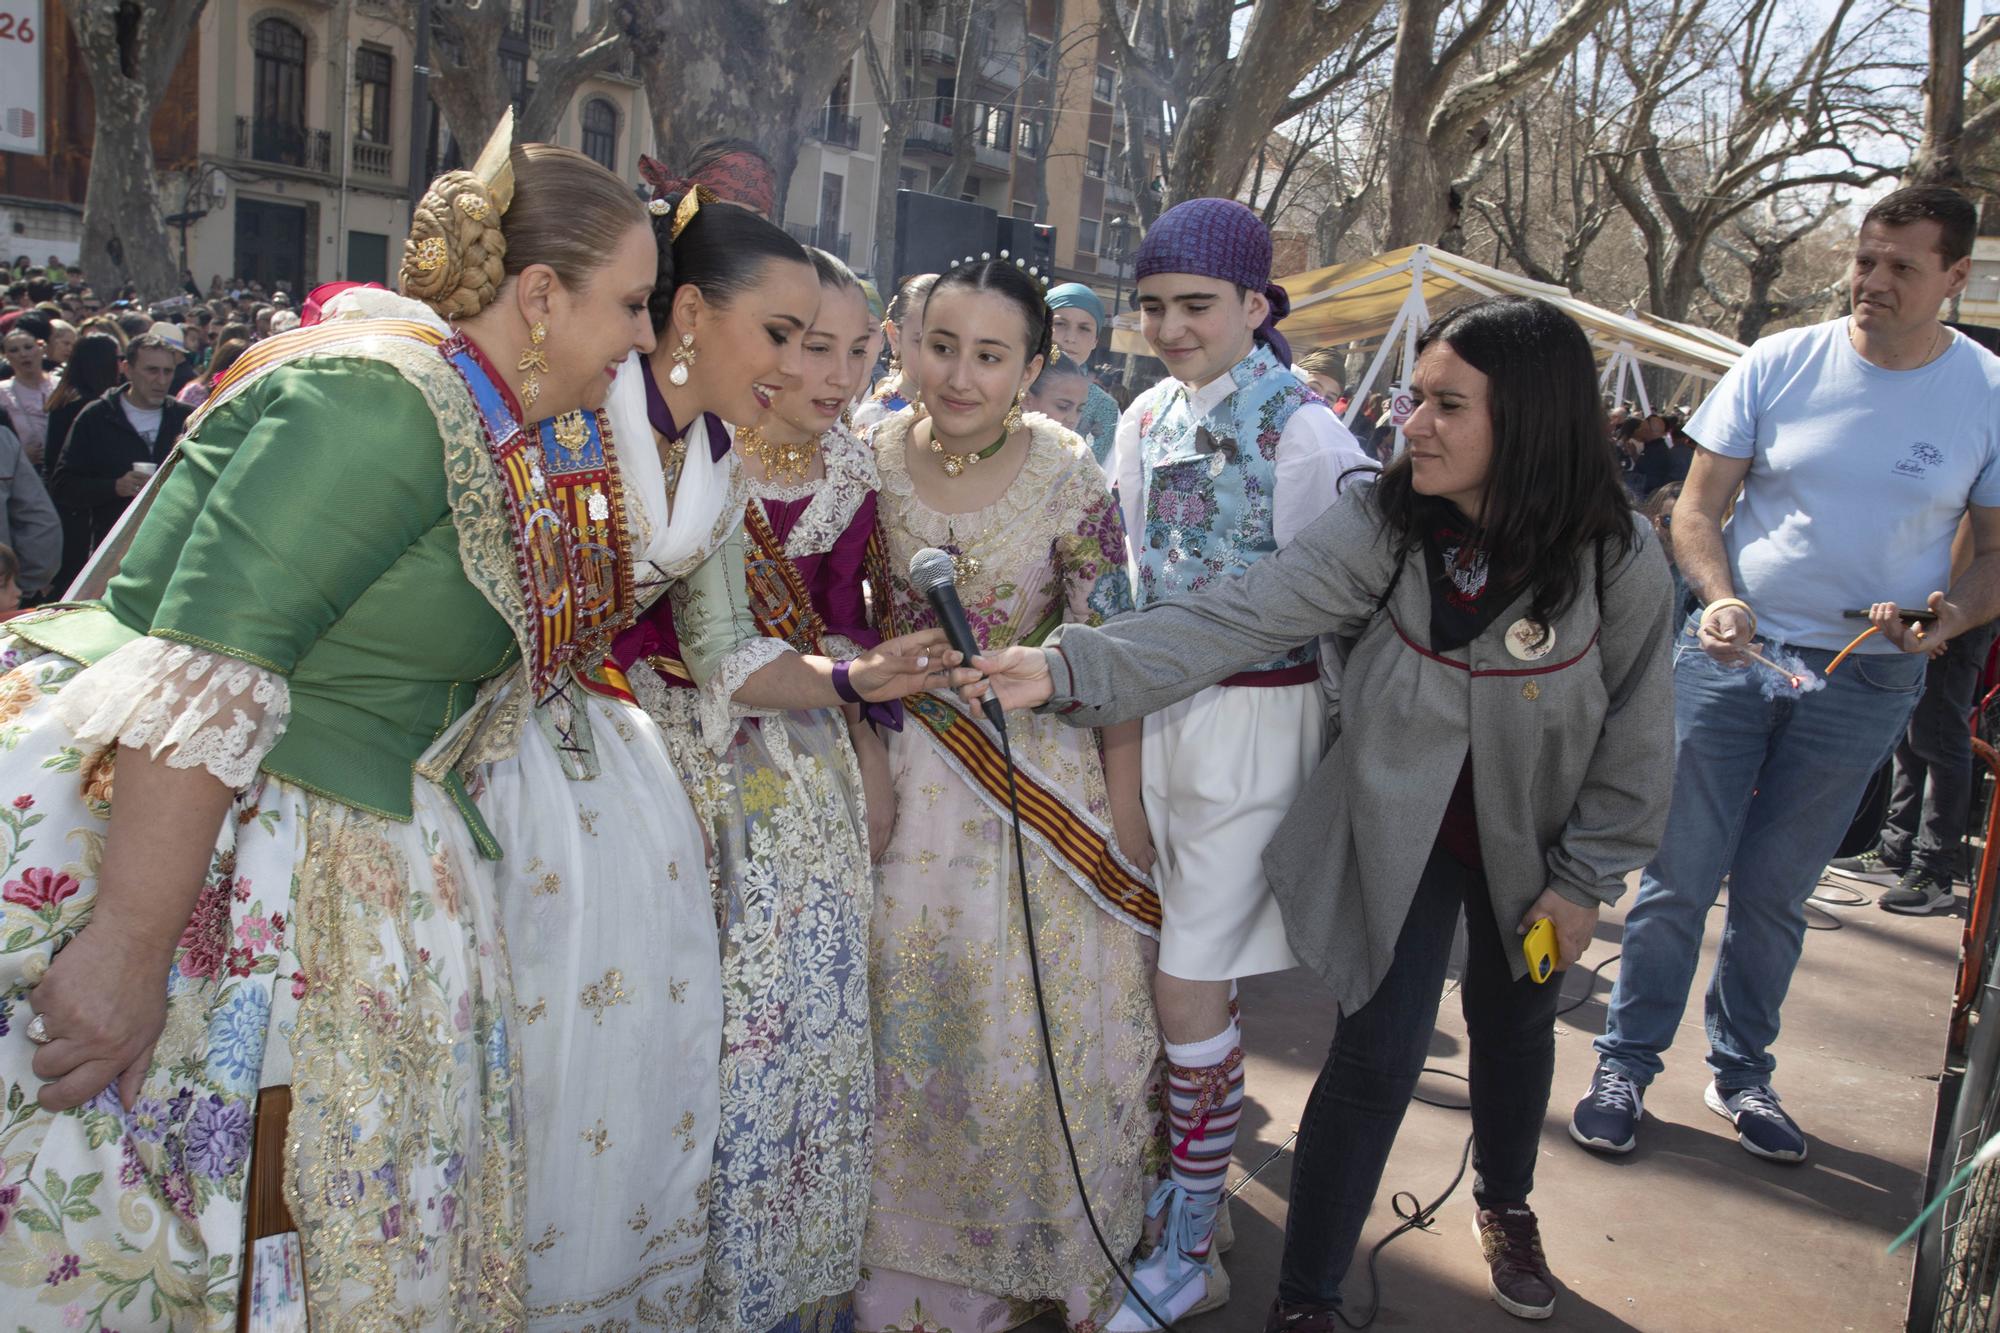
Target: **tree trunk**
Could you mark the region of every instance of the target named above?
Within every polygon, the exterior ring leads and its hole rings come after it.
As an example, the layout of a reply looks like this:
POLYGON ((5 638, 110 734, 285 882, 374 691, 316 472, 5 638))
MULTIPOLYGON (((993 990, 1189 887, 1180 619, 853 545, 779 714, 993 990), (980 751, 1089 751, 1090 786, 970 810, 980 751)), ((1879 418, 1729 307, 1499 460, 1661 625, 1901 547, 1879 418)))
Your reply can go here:
POLYGON ((142 300, 160 300, 178 287, 178 272, 169 249, 151 143, 151 122, 206 0, 67 0, 67 9, 90 82, 94 109, 94 132, 85 202, 81 262, 97 289, 108 295, 127 282, 137 285, 142 300))
MULTIPOLYGON (((1293 94, 1307 74, 1356 36, 1381 11, 1383 0, 1339 0, 1330 7, 1312 0, 1261 0, 1252 6, 1236 55, 1229 56, 1229 25, 1194 36, 1187 51, 1174 54, 1199 91, 1189 101, 1174 141, 1167 203, 1205 196, 1234 197, 1275 126, 1303 109, 1293 106, 1293 94)), ((1318 90, 1322 97, 1335 90, 1328 85, 1318 90)))
MULTIPOLYGON (((864 33, 863 56, 878 106, 882 109, 883 127, 878 159, 873 273, 880 285, 893 281, 897 229, 895 207, 900 175, 896 169, 915 121, 917 108, 910 76, 917 18, 912 0, 891 0, 892 16, 887 63, 870 33, 864 33)), ((881 293, 885 301, 894 294, 885 286, 881 293)))
MULTIPOLYGON (((436 32, 443 39, 434 45, 432 91, 453 136, 468 157, 477 153, 514 99, 499 49, 511 20, 508 0, 456 0, 433 9, 436 32)), ((623 55, 623 35, 613 11, 604 6, 580 32, 575 27, 577 0, 547 0, 539 13, 557 34, 557 45, 547 53, 535 56, 536 88, 517 115, 516 137, 519 142, 550 142, 556 137, 563 115, 579 89, 590 78, 615 67, 623 55)))
POLYGON ((955 34, 957 43, 951 115, 951 162, 932 192, 954 200, 964 193, 974 161, 977 137, 984 129, 984 115, 981 105, 969 96, 976 79, 974 71, 981 58, 972 45, 974 4, 969 0, 960 0, 946 8, 948 30, 955 34))
POLYGON ((620 19, 634 46, 645 84, 658 146, 668 162, 685 162, 695 148, 715 137, 734 136, 755 144, 772 161, 781 192, 779 209, 797 161, 798 147, 868 29, 878 0, 788 0, 787 4, 717 3, 712 0, 623 0, 620 19))
POLYGON ((1965 178, 1959 149, 1964 127, 1964 0, 1929 0, 1929 40, 1930 60, 1924 83, 1924 135, 1903 177, 1904 184, 1962 185, 1965 178))
POLYGON ((1458 236, 1464 202, 1458 179, 1492 139, 1486 113, 1535 86, 1595 28, 1613 0, 1574 0, 1552 27, 1525 51, 1485 73, 1454 87, 1454 75, 1472 51, 1479 48, 1506 8, 1506 0, 1483 0, 1450 40, 1439 46, 1438 23, 1443 11, 1441 0, 1406 0, 1400 12, 1390 95, 1389 130, 1397 149, 1388 181, 1390 217, 1386 242, 1391 248, 1420 243, 1438 244, 1458 236))

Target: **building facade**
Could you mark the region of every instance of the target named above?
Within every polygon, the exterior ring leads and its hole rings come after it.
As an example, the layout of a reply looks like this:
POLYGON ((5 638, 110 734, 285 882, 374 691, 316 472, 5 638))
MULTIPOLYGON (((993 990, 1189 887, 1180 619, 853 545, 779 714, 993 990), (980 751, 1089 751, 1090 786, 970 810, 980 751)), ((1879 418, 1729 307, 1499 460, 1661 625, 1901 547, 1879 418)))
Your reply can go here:
MULTIPOLYGON (((398 265, 410 204, 414 45, 408 0, 209 0, 152 130, 170 247, 198 285, 281 284, 300 292, 329 279, 389 282, 398 265)), ((920 101, 915 121, 901 145, 884 143, 884 119, 863 55, 857 51, 801 146, 781 221, 802 242, 821 245, 866 274, 885 269, 888 257, 876 255, 878 181, 886 168, 901 187, 934 192, 951 169, 953 120, 962 113, 978 118, 962 198, 1054 227, 1055 278, 1093 283, 1109 298, 1130 280, 1122 258, 1140 231, 1131 182, 1124 179, 1124 128, 1109 40, 1099 31, 1094 7, 1035 0, 1019 5, 974 2, 971 33, 946 32, 940 0, 877 3, 872 29, 879 50, 894 53, 897 21, 915 22, 914 68, 897 73, 920 101)), ((76 260, 91 133, 89 82, 71 47, 63 0, 47 0, 47 155, 0 154, 0 234, 11 233, 8 253, 76 260)), ((652 119, 641 82, 625 72, 590 79, 568 106, 555 137, 636 183, 638 157, 652 147, 652 119)), ((512 0, 513 17, 500 51, 519 106, 535 85, 538 58, 557 44, 536 0, 512 0)), ((434 109, 420 180, 471 155, 449 135, 434 109)))

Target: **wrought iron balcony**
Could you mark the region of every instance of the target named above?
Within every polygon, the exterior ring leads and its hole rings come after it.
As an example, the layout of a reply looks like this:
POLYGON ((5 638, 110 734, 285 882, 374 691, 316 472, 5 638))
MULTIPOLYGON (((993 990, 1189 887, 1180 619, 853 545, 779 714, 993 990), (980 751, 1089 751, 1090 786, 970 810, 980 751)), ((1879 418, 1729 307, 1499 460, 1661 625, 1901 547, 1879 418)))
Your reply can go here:
POLYGON ((330 172, 331 136, 326 130, 311 130, 299 125, 240 116, 236 120, 238 157, 263 162, 291 166, 323 174, 330 172))
POLYGON ((852 149, 858 148, 860 141, 860 122, 858 117, 842 114, 827 107, 816 117, 808 129, 809 135, 830 145, 852 149))

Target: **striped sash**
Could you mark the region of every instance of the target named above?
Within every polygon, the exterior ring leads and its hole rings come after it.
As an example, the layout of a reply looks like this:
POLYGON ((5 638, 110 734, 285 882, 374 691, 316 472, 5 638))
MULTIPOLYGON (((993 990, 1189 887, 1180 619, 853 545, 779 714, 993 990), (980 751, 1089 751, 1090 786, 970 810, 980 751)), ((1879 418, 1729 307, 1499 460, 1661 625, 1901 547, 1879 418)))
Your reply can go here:
MULTIPOLYGON (((1016 756, 1015 769, 1024 837, 1049 855, 1100 909, 1149 938, 1157 939, 1162 916, 1156 888, 1118 851, 1109 827, 1068 803, 1051 782, 1016 756)), ((1010 818, 1005 758, 995 738, 964 711, 933 692, 906 697, 905 710, 922 724, 922 730, 942 751, 948 764, 1003 821, 1010 818)))

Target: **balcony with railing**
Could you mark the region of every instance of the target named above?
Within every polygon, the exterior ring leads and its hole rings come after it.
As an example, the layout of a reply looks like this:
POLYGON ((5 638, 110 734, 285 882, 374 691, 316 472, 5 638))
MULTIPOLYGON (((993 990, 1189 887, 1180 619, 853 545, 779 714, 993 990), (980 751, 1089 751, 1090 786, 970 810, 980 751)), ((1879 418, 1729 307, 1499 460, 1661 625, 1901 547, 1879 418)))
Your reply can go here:
POLYGON ((555 49, 557 38, 557 27, 552 23, 536 19, 527 23, 529 44, 537 55, 547 54, 555 49))
POLYGON ((916 120, 912 125, 906 141, 906 151, 939 153, 949 156, 952 150, 950 127, 934 119, 916 120))
POLYGON ((955 66, 957 58, 957 41, 950 35, 938 29, 919 29, 916 45, 920 60, 947 66, 955 66))
POLYGON ((1106 179, 1104 188, 1106 205, 1128 208, 1135 206, 1135 194, 1129 186, 1115 179, 1106 179))
POLYGON ((356 174, 383 178, 393 177, 393 145, 357 139, 352 142, 352 169, 356 174))
POLYGON ((976 140, 974 146, 974 163, 978 167, 1004 175, 1010 173, 1012 168, 1012 160, 1010 151, 1005 145, 997 146, 982 140, 976 140))
POLYGON ((240 116, 236 118, 236 155, 240 158, 292 167, 323 174, 330 173, 331 137, 326 130, 313 130, 287 123, 240 116))
POLYGON ((808 130, 810 136, 830 145, 852 149, 858 148, 860 141, 860 122, 858 117, 841 113, 831 108, 826 108, 815 118, 808 130))

